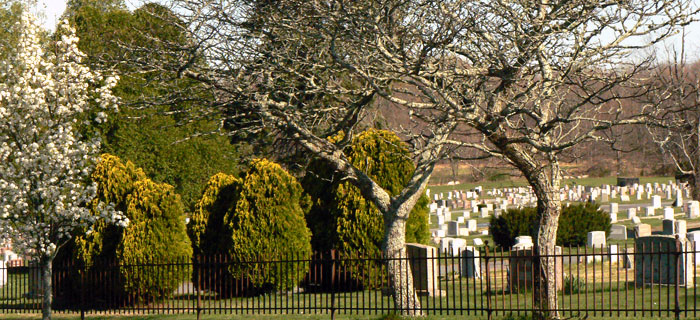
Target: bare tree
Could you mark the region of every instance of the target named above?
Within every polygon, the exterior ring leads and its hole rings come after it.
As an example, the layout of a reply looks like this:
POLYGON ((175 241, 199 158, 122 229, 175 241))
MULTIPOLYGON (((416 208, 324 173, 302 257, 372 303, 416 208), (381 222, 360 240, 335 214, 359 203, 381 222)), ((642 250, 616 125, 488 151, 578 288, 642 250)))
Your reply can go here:
MULTIPOLYGON (((275 0, 173 0, 173 9, 182 19, 181 28, 190 34, 190 45, 160 46, 172 49, 169 55, 179 57, 179 64, 156 65, 137 60, 145 68, 164 69, 198 81, 212 92, 212 111, 224 115, 221 125, 236 134, 273 134, 289 139, 312 154, 327 161, 345 179, 352 182, 384 214, 385 230, 383 249, 389 259, 405 255, 404 230, 406 217, 422 192, 438 159, 495 156, 513 165, 525 176, 538 197, 539 226, 537 248, 542 257, 539 269, 542 310, 557 310, 553 257, 560 209, 559 187, 561 179, 559 154, 585 141, 611 141, 611 127, 640 121, 647 109, 627 110, 620 101, 641 94, 634 88, 633 77, 647 66, 647 59, 633 60, 632 53, 669 36, 677 25, 688 23, 697 9, 691 7, 692 1, 601 1, 579 0, 539 1, 471 1, 449 0, 404 1, 275 0), (389 102, 410 120, 393 128, 409 142, 417 171, 402 192, 394 197, 347 160, 341 150, 352 138, 361 120, 378 102, 389 102), (333 144, 325 137, 343 132, 346 138, 333 144)), ((397 260, 390 260, 388 266, 396 307, 413 315, 420 306, 414 296, 410 274, 397 260)))
POLYGON ((684 176, 690 185, 693 199, 700 201, 700 62, 688 63, 684 45, 679 52, 672 50, 670 62, 659 63, 654 70, 648 85, 652 88, 643 101, 653 106, 656 111, 654 121, 649 121, 647 127, 655 141, 671 160, 676 169, 684 176))

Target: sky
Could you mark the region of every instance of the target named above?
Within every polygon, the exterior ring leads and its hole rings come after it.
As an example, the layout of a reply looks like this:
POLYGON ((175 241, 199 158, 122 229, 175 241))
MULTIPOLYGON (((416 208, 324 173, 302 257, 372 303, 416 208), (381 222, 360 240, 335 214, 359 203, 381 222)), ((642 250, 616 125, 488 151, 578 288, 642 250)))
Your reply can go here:
MULTIPOLYGON (((66 0, 38 0, 40 8, 43 8, 45 15, 44 27, 50 30, 55 30, 56 21, 60 18, 66 7, 66 0)), ((686 38, 686 45, 685 49, 690 61, 700 60, 700 22, 695 22, 685 28, 686 38)), ((663 48, 669 48, 673 47, 680 48, 681 46, 682 38, 680 34, 666 40, 662 46, 656 48, 662 53, 668 51, 663 48)), ((126 2, 128 7, 133 8, 135 7, 135 0, 128 0, 126 2)), ((700 0, 694 0, 696 7, 700 5, 700 0)))

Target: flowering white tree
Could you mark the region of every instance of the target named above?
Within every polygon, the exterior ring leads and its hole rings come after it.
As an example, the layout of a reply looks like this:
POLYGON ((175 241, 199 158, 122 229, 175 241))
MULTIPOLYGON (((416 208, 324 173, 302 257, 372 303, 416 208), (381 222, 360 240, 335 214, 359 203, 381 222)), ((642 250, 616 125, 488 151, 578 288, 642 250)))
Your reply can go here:
POLYGON ((82 139, 76 131, 77 125, 89 121, 103 122, 106 114, 100 109, 116 108, 117 99, 110 92, 118 80, 113 77, 103 77, 80 63, 84 56, 78 49, 74 30, 65 22, 60 25, 57 32, 60 36, 46 53, 42 48, 39 38, 39 29, 32 14, 24 13, 12 31, 19 36, 19 40, 5 61, 0 61, 0 234, 10 239, 15 250, 40 261, 43 293, 43 319, 51 319, 51 264, 59 248, 67 242, 76 228, 87 228, 99 219, 113 220, 123 224, 129 222, 107 205, 94 205, 96 187, 88 178, 99 153, 99 139, 82 139))

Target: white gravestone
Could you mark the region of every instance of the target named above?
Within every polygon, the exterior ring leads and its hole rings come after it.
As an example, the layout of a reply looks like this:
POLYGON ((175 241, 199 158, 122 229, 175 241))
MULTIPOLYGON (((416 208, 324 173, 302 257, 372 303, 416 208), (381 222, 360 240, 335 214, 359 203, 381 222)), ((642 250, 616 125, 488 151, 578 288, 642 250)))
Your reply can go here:
POLYGON ((683 199, 682 190, 680 189, 676 189, 675 199, 674 204, 675 207, 681 207, 683 203, 683 199))
POLYGON ((652 206, 648 206, 650 207, 645 207, 645 216, 650 217, 655 215, 655 210, 656 208, 652 206))
POLYGON ((700 217, 700 202, 696 201, 690 201, 688 205, 688 211, 686 215, 687 219, 692 219, 700 217))
POLYGON ((640 238, 638 237, 643 237, 650 236, 651 234, 651 226, 648 224, 640 224, 635 226, 635 237, 640 238))
POLYGON ((617 214, 618 212, 618 203, 610 203, 609 206, 609 212, 612 214, 617 214))
POLYGON ((474 246, 483 246, 484 244, 483 240, 480 238, 474 238, 473 241, 474 246))
POLYGON ((488 207, 482 207, 479 212, 480 212, 480 217, 482 218, 486 218, 490 215, 488 214, 489 210, 488 207))
POLYGON ((700 231, 693 231, 688 233, 687 234, 687 239, 689 240, 690 244, 689 253, 691 257, 692 260, 693 257, 696 264, 700 264, 700 231))
POLYGON ((685 220, 674 220, 674 227, 675 233, 673 234, 678 234, 682 237, 686 237, 685 236, 687 232, 687 224, 685 220))
POLYGON ((605 233, 604 231, 590 231, 592 232, 588 232, 587 239, 587 246, 590 247, 595 248, 599 248, 605 246, 606 242, 606 238, 605 233))
POLYGON ((636 216, 636 208, 628 208, 627 211, 627 219, 631 219, 636 216))
POLYGON ((0 287, 4 287, 7 283, 8 277, 8 268, 7 270, 5 261, 0 260, 0 287))
POLYGON ((516 242, 516 245, 533 245, 532 237, 528 236, 519 236, 515 238, 516 242))
POLYGON ((477 230, 477 221, 473 219, 469 220, 468 220, 466 225, 469 232, 476 232, 477 230))
POLYGON ((666 207, 664 208, 663 219, 675 220, 674 219, 674 214, 675 216, 674 208, 670 207, 666 207))
POLYGON ((619 259, 619 255, 618 254, 619 252, 618 245, 610 245, 609 248, 608 252, 609 254, 609 261, 612 263, 618 263, 619 259))
POLYGON ((662 207, 661 202, 661 196, 657 195, 653 195, 655 196, 652 196, 652 207, 656 208, 660 208, 662 207))

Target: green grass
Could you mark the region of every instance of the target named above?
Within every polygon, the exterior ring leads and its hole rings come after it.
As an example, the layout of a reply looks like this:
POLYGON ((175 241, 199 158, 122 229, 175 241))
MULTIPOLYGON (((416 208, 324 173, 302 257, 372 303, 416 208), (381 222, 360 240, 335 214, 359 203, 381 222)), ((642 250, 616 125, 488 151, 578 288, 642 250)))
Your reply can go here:
MULTIPOLYGON (((455 190, 471 190, 478 186, 482 186, 486 190, 497 188, 528 186, 527 181, 523 178, 513 178, 513 179, 494 181, 473 182, 454 185, 429 185, 428 189, 430 189, 431 194, 440 193, 455 190)), ((570 185, 599 186, 604 184, 615 185, 617 182, 617 177, 601 177, 599 178, 565 179, 562 182, 562 186, 567 184, 570 185)), ((675 177, 657 176, 652 177, 640 177, 640 184, 653 183, 666 183, 670 180, 675 180, 675 177)))

